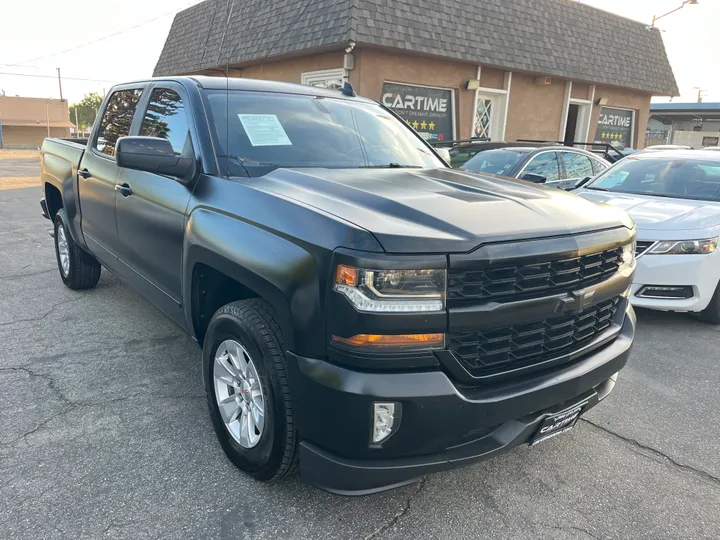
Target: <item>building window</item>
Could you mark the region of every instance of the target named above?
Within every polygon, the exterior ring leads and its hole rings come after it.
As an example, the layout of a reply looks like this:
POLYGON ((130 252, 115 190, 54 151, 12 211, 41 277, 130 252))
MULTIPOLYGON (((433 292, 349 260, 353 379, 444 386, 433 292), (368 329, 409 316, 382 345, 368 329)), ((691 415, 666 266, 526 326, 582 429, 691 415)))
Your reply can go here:
POLYGON ((347 77, 345 69, 340 68, 335 69, 323 70, 301 73, 301 83, 307 85, 323 88, 332 89, 338 89, 342 87, 347 77))
POLYGON ((473 137, 478 138, 491 138, 491 130, 493 107, 493 100, 478 95, 476 106, 475 125, 473 131, 473 137))

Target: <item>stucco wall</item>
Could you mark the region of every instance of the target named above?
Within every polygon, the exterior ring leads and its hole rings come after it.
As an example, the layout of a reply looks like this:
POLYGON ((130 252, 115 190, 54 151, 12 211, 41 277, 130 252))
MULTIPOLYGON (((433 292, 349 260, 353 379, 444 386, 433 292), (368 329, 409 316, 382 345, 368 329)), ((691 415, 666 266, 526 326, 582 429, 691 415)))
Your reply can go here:
POLYGON ((462 63, 410 55, 365 48, 356 52, 356 56, 357 84, 353 83, 357 92, 361 95, 380 100, 383 81, 434 86, 453 89, 455 97, 455 126, 457 138, 466 138, 470 136, 473 113, 475 91, 465 90, 466 81, 477 77, 477 65, 462 63))
MULTIPOLYGON (((48 131, 46 126, 3 126, 2 131, 2 142, 4 148, 38 148, 42 145, 43 141, 48 135, 48 131)), ((50 128, 50 137, 63 137, 65 138, 70 136, 70 128, 50 128)))
POLYGON ((572 86, 571 97, 577 99, 581 99, 586 100, 590 99, 589 93, 589 89, 590 85, 583 83, 578 82, 574 82, 572 86))
POLYGON ((505 139, 510 142, 519 139, 532 139, 555 140, 559 137, 560 122, 564 100, 566 80, 553 78, 550 85, 535 85, 535 76, 518 73, 514 73, 511 86, 505 139))
POLYGON ((504 76, 505 72, 501 70, 490 68, 483 67, 481 70, 480 86, 486 88, 503 89, 504 85, 504 76))
MULTIPOLYGON (((237 77, 271 80, 284 82, 301 83, 301 73, 313 71, 339 68, 343 68, 343 51, 332 52, 308 56, 291 58, 283 60, 267 62, 260 64, 238 68, 231 67, 230 76, 237 77)), ((201 72, 202 74, 218 76, 223 75, 218 70, 201 72)))
MULTIPOLYGON (((468 138, 471 134, 475 92, 465 89, 466 81, 477 78, 477 65, 470 63, 457 62, 369 47, 355 47, 355 68, 349 71, 349 79, 358 94, 380 100, 383 80, 454 89, 456 138, 468 138)), ((509 142, 519 139, 534 139, 555 140, 560 138, 560 124, 564 103, 566 80, 553 77, 550 85, 535 84, 537 75, 517 73, 513 73, 505 138, 509 142)), ((230 71, 235 76, 300 83, 302 72, 342 68, 344 51, 331 52, 264 63, 230 71)), ((649 114, 650 94, 611 87, 596 86, 595 99, 606 97, 610 107, 635 109, 634 145, 639 148, 644 145, 644 136, 649 114)), ((496 68, 482 67, 480 85, 489 88, 503 88, 504 72, 496 68)), ((573 84, 571 96, 580 99, 588 99, 589 84, 577 82, 573 84)), ((600 106, 593 106, 590 127, 590 139, 594 136, 600 110, 600 106)), ((205 73, 217 75, 218 71, 205 73)))
POLYGON ((49 119, 50 122, 68 122, 68 100, 37 98, 31 98, 12 96, 0 96, 0 117, 6 125, 11 125, 15 122, 39 122, 44 123, 49 119))

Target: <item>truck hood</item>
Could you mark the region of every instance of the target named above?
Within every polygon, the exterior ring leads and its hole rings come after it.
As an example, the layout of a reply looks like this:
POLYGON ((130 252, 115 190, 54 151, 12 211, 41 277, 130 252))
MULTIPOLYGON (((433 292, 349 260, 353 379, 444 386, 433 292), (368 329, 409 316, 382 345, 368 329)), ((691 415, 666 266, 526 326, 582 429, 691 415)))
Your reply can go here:
POLYGON ((579 190, 574 192, 584 198, 607 204, 615 208, 620 208, 628 212, 637 224, 639 231, 665 231, 669 232, 705 229, 714 229, 720 226, 720 203, 696 200, 659 197, 644 195, 612 193, 594 190, 579 190))
POLYGON ((301 169, 278 169, 250 181, 255 188, 288 198, 350 222, 371 232, 388 253, 430 253, 467 252, 484 243, 574 234, 623 226, 633 228, 632 221, 624 211, 597 204, 556 189, 543 187, 521 181, 452 169, 334 169, 305 168, 301 169))

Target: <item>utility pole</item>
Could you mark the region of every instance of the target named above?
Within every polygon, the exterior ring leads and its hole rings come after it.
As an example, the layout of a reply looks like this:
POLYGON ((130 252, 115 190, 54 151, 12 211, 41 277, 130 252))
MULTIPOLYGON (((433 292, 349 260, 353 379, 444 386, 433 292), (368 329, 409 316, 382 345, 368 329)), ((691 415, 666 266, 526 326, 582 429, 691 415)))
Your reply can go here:
POLYGON ((50 130, 49 108, 50 99, 46 100, 46 118, 47 132, 47 136, 49 139, 51 135, 50 130))
POLYGON ((60 67, 56 68, 58 77, 59 90, 60 96, 60 101, 62 102, 64 101, 62 91, 62 85, 61 80, 60 67))
POLYGON ((76 127, 76 138, 80 138, 79 136, 80 130, 80 126, 78 120, 78 108, 76 105, 75 112, 75 117, 76 123, 75 121, 76 127))

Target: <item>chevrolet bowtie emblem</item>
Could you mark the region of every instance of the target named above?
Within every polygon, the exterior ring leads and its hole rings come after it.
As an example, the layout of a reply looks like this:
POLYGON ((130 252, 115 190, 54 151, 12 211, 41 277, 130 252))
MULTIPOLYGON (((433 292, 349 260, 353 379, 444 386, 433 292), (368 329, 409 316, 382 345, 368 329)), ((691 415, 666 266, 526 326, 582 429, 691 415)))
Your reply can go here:
POLYGON ((566 297, 558 299, 554 312, 554 313, 573 312, 578 312, 582 311, 593 303, 593 301, 595 290, 582 289, 584 290, 570 292, 566 297))

